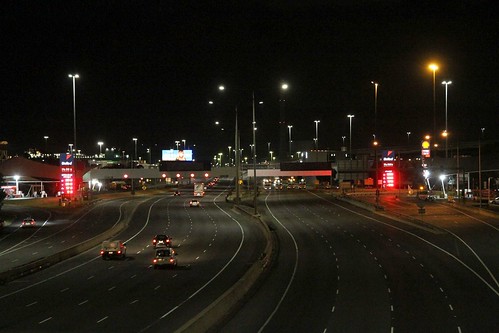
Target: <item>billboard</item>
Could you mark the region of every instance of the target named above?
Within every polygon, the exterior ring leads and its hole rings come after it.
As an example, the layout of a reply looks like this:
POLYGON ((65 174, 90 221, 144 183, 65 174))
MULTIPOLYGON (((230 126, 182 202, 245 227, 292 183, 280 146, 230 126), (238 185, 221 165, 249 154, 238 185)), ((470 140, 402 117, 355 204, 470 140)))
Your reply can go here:
POLYGON ((171 149, 169 150, 162 150, 162 156, 161 160, 164 161, 192 161, 193 157, 192 150, 183 150, 171 149))

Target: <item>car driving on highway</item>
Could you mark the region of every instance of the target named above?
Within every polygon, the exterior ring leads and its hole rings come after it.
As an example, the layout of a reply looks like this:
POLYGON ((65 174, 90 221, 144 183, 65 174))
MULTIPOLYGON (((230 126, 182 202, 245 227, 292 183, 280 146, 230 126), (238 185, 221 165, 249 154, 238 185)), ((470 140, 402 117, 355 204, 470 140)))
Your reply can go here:
POLYGON ((166 247, 160 247, 155 250, 155 256, 153 259, 153 265, 154 269, 165 266, 173 267, 177 266, 177 261, 175 257, 177 254, 173 249, 166 247))
POLYGON ((161 246, 171 247, 172 243, 172 238, 167 235, 161 234, 159 234, 153 237, 152 243, 155 248, 161 246))
POLYGON ((192 199, 189 204, 191 208, 192 207, 198 207, 200 206, 200 202, 196 199, 192 199))
POLYGON ((126 257, 126 243, 125 243, 120 240, 112 240, 108 241, 103 242, 101 247, 100 254, 104 260, 106 259, 110 259, 114 258, 123 259, 126 257))
POLYGON ((34 218, 28 217, 24 219, 23 220, 21 224, 22 229, 23 228, 28 227, 34 227, 36 226, 36 222, 34 218))

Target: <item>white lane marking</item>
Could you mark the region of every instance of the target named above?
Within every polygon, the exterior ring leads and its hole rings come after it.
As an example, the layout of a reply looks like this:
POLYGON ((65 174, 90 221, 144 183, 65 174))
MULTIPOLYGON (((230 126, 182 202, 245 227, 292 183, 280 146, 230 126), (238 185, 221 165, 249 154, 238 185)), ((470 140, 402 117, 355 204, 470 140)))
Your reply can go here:
POLYGON ((30 307, 38 303, 39 302, 35 301, 34 302, 27 304, 26 307, 30 307))
POLYGON ((331 310, 332 314, 335 310, 335 306, 333 306, 331 310))
POLYGON ((52 317, 49 317, 39 322, 38 324, 42 324, 52 319, 52 317))
POLYGON ((86 279, 89 280, 94 278, 93 274, 92 276, 90 276, 86 279))
MULTIPOLYGON (((423 242, 440 251, 448 256, 452 258, 472 273, 488 287, 495 295, 499 296, 499 290, 496 289, 477 272, 464 262, 451 253, 441 247, 437 245, 414 233, 404 229, 381 221, 363 214, 347 208, 332 202, 316 194, 312 193, 311 194, 329 203, 341 208, 354 214, 365 218, 374 222, 394 229, 412 236, 417 239, 423 242)), ((398 248, 401 245, 397 244, 398 248)), ((406 250, 407 254, 410 253, 406 250)), ((497 283, 495 279, 493 280, 497 283)))
POLYGON ((133 304, 138 302, 138 300, 136 299, 131 302, 128 304, 133 304))
POLYGON ((160 288, 162 286, 159 285, 155 287, 154 290, 156 290, 160 288))
POLYGON ((99 323, 107 319, 109 317, 107 316, 106 316, 102 318, 95 323, 99 323))
POLYGON ((89 300, 85 300, 79 303, 77 304, 80 306, 87 303, 88 301, 89 300))
POLYGON ((69 290, 69 288, 65 288, 59 291, 62 293, 65 292, 69 290))
POLYGON ((108 291, 111 291, 115 289, 116 287, 117 286, 113 286, 109 288, 108 287, 108 291))
POLYGON ((270 208, 268 204, 268 199, 270 192, 265 199, 265 204, 267 209, 272 216, 272 217, 286 232, 289 236, 293 242, 295 250, 295 260, 294 264, 293 271, 286 287, 279 301, 273 311, 268 317, 267 319, 258 330, 259 333, 263 331, 278 310, 287 295, 294 280, 296 275, 299 259, 299 249, 296 240, 290 230, 286 228, 284 224, 276 217, 270 208))
MULTIPOLYGON (((235 259, 240 252, 242 247, 245 240, 245 233, 243 228, 241 224, 235 218, 225 211, 215 202, 216 197, 213 202, 215 206, 220 209, 220 210, 237 224, 240 230, 241 235, 241 239, 239 245, 237 249, 233 255, 229 260, 215 275, 196 291, 178 305, 173 308, 158 319, 142 329, 141 332, 148 330, 151 327, 157 322, 162 319, 168 316, 172 313, 178 308, 193 298, 203 290, 215 280, 218 276, 224 272, 227 268, 235 259)), ((223 191, 218 197, 222 195, 223 191)))

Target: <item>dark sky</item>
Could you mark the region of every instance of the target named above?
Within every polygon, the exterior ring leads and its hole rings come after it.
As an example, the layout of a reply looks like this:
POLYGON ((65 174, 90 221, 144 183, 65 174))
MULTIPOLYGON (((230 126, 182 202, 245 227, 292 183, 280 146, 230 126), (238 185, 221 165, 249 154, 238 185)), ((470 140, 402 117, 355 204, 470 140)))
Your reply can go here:
POLYGON ((258 155, 266 155, 269 141, 274 151, 278 149, 279 87, 284 80, 291 86, 286 95, 286 122, 293 125, 293 141, 311 141, 315 136, 314 120, 319 119, 319 141, 322 148, 338 149, 344 136, 350 135, 347 114, 355 114, 352 127, 353 147, 368 147, 374 132, 374 89, 371 81, 378 81, 377 135, 383 146, 407 145, 407 130, 414 141, 433 129, 433 74, 426 67, 433 60, 441 67, 436 73, 437 130, 445 128, 445 104, 443 80, 452 80, 448 97, 448 127, 453 139, 463 141, 476 140, 483 126, 488 139, 498 139, 499 75, 499 29, 496 1, 382 1, 309 1, 298 6, 281 1, 236 2, 231 6, 201 1, 3 1, 1 7, 0 140, 8 140, 10 153, 18 153, 30 147, 45 148, 44 134, 49 136, 48 145, 50 151, 65 151, 73 139, 72 82, 68 73, 77 73, 81 76, 76 82, 77 145, 87 153, 98 153, 98 140, 104 141, 104 146, 132 152, 132 137, 138 137, 140 155, 150 146, 154 152, 175 146, 174 141, 185 139, 188 146, 196 145, 195 154, 198 159, 209 158, 233 145, 234 107, 238 105, 243 147, 248 152, 251 139, 251 93, 265 104, 257 109, 258 155), (221 82, 228 87, 223 96, 216 89, 221 82), (220 120, 225 132, 212 124, 220 120))

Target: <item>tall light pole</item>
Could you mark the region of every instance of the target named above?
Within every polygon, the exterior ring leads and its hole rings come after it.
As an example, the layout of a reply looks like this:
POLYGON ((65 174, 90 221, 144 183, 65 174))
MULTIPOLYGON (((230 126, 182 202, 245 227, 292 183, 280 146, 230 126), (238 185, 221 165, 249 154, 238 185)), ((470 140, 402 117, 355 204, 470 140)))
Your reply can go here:
POLYGON ((280 106, 279 125, 279 149, 278 156, 283 162, 286 158, 286 116, 285 112, 286 104, 286 91, 290 88, 285 82, 281 86, 280 106))
POLYGON ((346 136, 342 136, 342 146, 344 147, 345 146, 345 142, 346 136))
POLYGON ((433 63, 428 66, 428 67, 431 71, 432 69, 433 77, 433 138, 436 138, 436 92, 435 87, 436 75, 436 71, 440 68, 435 64, 433 63))
POLYGON ((315 126, 315 130, 316 134, 315 139, 316 146, 316 150, 318 150, 318 144, 319 140, 318 133, 318 126, 320 122, 320 120, 314 120, 315 126))
POLYGON ((482 205, 482 183, 481 156, 481 140, 485 130, 486 129, 482 127, 479 139, 478 151, 479 173, 479 197, 479 206, 481 209, 482 205))
POLYGON ((291 143, 292 145, 292 130, 293 126, 291 125, 286 126, 288 127, 288 132, 289 148, 289 154, 291 157, 292 148, 291 143))
POLYGON ((443 81, 442 84, 445 85, 445 134, 446 132, 445 139, 445 144, 446 156, 446 160, 448 157, 448 85, 452 84, 452 81, 443 81))
POLYGON ((75 93, 75 80, 80 77, 79 76, 78 74, 69 74, 68 77, 72 78, 73 88, 73 105, 74 127, 73 149, 73 151, 75 151, 77 147, 76 142, 76 112, 75 93))
POLYGON ((176 140, 175 143, 177 151, 179 148, 180 141, 176 140))
POLYGON ((411 132, 409 131, 406 132, 407 136, 407 142, 409 146, 410 144, 410 138, 411 132))
POLYGON ((236 194, 235 203, 238 204, 240 203, 240 185, 239 181, 240 173, 240 153, 241 155, 240 146, 240 138, 238 124, 238 112, 237 107, 236 105, 235 112, 235 161, 236 173, 235 182, 236 194))
POLYGON ((49 138, 50 137, 46 135, 43 137, 45 140, 45 151, 46 155, 48 151, 47 145, 48 147, 48 142, 47 142, 49 138))
POLYGON ((231 156, 231 152, 232 146, 228 146, 228 156, 229 166, 231 166, 232 159, 231 156))
POLYGON ((374 85, 374 138, 376 141, 377 127, 377 105, 378 87, 378 83, 374 81, 370 81, 372 82, 370 83, 374 85))
MULTIPOLYGON (((136 138, 131 139, 134 141, 134 156, 132 159, 132 163, 131 168, 134 169, 134 159, 137 159, 137 143, 138 139, 136 138)), ((135 194, 134 185, 134 176, 132 171, 131 176, 131 186, 132 184, 131 193, 132 195, 135 194)))
POLYGON ((256 166, 256 132, 257 128, 256 125, 255 104, 255 95, 253 90, 252 97, 252 123, 253 145, 253 165, 254 195, 253 201, 254 205, 254 213, 256 216, 258 212, 257 209, 257 189, 256 166))
POLYGON ((184 139, 180 140, 182 141, 183 149, 186 150, 186 140, 184 139))
POLYGON ((99 147, 99 157, 101 157, 102 153, 102 145, 105 144, 101 141, 97 142, 97 143, 99 147))
POLYGON ((352 157, 352 118, 356 117, 354 116, 356 115, 350 115, 350 114, 346 116, 349 118, 349 150, 350 160, 352 157))

